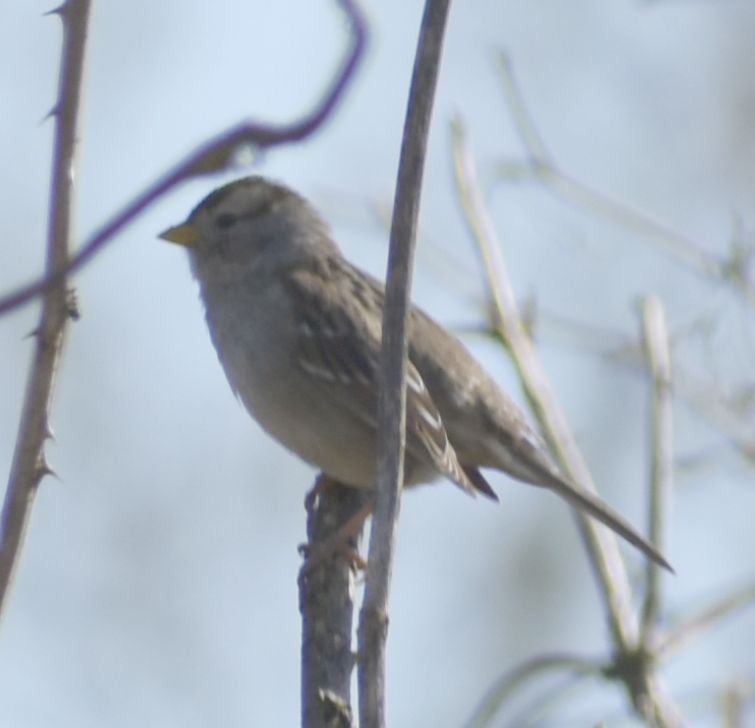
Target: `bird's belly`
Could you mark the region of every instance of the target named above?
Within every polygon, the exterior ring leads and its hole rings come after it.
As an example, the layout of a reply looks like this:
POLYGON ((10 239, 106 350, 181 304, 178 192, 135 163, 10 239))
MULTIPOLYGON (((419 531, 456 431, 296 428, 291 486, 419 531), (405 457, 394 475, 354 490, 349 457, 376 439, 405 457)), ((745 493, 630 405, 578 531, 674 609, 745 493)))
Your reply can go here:
POLYGON ((344 409, 336 416, 324 410, 325 401, 322 393, 316 390, 316 384, 302 382, 302 373, 287 371, 291 364, 285 361, 261 371, 258 360, 249 352, 230 353, 226 346, 222 361, 229 382, 250 414, 268 434, 289 450, 337 480, 358 487, 373 487, 375 475, 374 434, 370 426, 344 409))
POLYGON ((318 413, 318 405, 305 393, 289 391, 276 393, 274 385, 262 393, 258 392, 242 398, 250 412, 264 429, 283 446, 338 481, 358 487, 373 487, 375 474, 374 439, 372 432, 353 417, 346 427, 344 421, 335 421, 318 413), (287 415, 283 417, 279 416, 281 408, 285 408, 287 415))
MULTIPOLYGON (((297 365, 286 351, 276 350, 276 342, 272 338, 265 341, 244 339, 243 331, 213 327, 213 339, 229 383, 250 414, 268 434, 289 450, 338 481, 357 487, 374 488, 376 475, 376 443, 374 420, 356 415, 347 407, 319 388, 318 383, 307 380, 302 371, 294 369, 297 365), (254 353, 264 346, 267 354, 263 359, 254 353)), ((412 484, 434 480, 438 474, 432 464, 407 457, 405 464, 405 484, 412 484)))

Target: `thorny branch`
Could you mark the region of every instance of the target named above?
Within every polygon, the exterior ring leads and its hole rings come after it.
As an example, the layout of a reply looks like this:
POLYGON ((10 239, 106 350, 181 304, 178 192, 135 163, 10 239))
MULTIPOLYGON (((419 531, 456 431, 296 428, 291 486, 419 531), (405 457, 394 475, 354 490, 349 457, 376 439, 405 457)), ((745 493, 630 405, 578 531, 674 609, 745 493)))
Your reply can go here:
POLYGON ((46 272, 42 278, 0 298, 0 314, 6 313, 42 294, 44 299, 40 323, 36 330, 36 348, 23 406, 16 447, 3 509, 0 537, 0 614, 19 552, 35 491, 42 477, 50 471, 44 459, 43 444, 49 433, 49 413, 55 370, 60 357, 65 321, 71 314, 65 287, 66 279, 85 265, 129 223, 176 185, 194 176, 221 170, 231 163, 240 149, 250 145, 257 149, 302 140, 315 132, 331 114, 353 76, 364 51, 366 40, 366 23, 356 0, 338 0, 349 18, 352 42, 343 66, 319 104, 309 113, 290 124, 277 126, 248 121, 240 122, 202 145, 146 189, 92 235, 73 256, 69 254, 76 124, 80 97, 90 0, 69 0, 53 12, 62 18, 64 32, 60 81, 57 101, 51 116, 56 120, 46 272))
POLYGON ((0 298, 0 315, 19 307, 83 267, 124 228, 175 186, 193 177, 221 171, 232 164, 240 150, 250 147, 257 150, 303 140, 318 130, 333 111, 348 85, 364 53, 367 35, 366 23, 356 0, 339 0, 347 15, 351 26, 352 44, 345 63, 328 91, 313 111, 290 124, 277 126, 250 121, 242 121, 212 138, 187 156, 136 197, 91 236, 67 262, 59 263, 42 278, 0 298))
POLYGON ((62 350, 66 323, 71 314, 65 274, 55 276, 54 272, 66 270, 70 244, 77 129, 87 31, 90 11, 90 0, 70 0, 56 11, 62 20, 63 36, 58 95, 52 115, 55 122, 47 240, 46 269, 52 282, 46 288, 39 322, 35 330, 33 358, 27 384, 0 525, 0 617, 3 610, 38 485, 43 477, 51 471, 45 460, 44 443, 50 435, 49 416, 54 389, 54 381, 62 350))

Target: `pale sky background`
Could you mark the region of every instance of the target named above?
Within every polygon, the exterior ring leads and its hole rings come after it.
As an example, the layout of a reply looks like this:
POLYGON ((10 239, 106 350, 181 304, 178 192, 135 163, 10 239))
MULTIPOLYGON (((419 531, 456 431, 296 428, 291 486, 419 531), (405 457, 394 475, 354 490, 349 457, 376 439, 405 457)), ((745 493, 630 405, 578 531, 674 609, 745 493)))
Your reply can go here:
MULTIPOLYGON (((155 239, 157 233, 182 219, 201 196, 239 172, 186 183, 133 224, 75 280, 83 318, 71 328, 52 421, 57 438, 46 450, 59 479, 43 481, 0 637, 0 728, 294 726, 299 720, 298 544, 304 540, 303 498, 315 473, 264 436, 231 395, 206 333, 197 293, 182 252, 155 239)), ((495 184, 496 164, 523 153, 503 97, 494 57, 505 48, 546 143, 564 170, 597 189, 629 203, 723 255, 738 218, 752 240, 755 157, 755 5, 745 2, 590 0, 469 0, 456 3, 450 19, 427 168, 414 298, 440 320, 458 328, 480 324, 482 296, 477 259, 460 217, 451 179, 449 119, 459 111, 470 128, 483 181, 517 291, 538 301, 540 354, 603 494, 635 524, 643 525, 647 471, 647 388, 644 377, 593 352, 593 345, 617 345, 637 335, 636 297, 653 290, 665 300, 680 360, 705 384, 730 392, 752 383, 753 310, 726 289, 686 272, 637 233, 564 204, 536 185, 495 184), (565 336, 555 316, 609 333, 606 338, 565 336), (688 333, 699 322, 708 322, 708 333, 688 333)), ((601 656, 608 642, 600 601, 570 514, 554 496, 495 476, 501 505, 468 499, 444 481, 404 498, 391 610, 388 692, 390 726, 460 727, 494 679, 528 657, 554 650, 601 656)), ((90 34, 76 228, 82 238, 186 151, 245 115, 284 122, 301 113, 319 96, 343 54, 345 25, 335 2, 303 0, 200 3, 137 0, 96 4, 90 34)), ((305 143, 269 152, 255 169, 294 186, 321 207, 348 256, 378 275, 384 270, 386 234, 370 210, 391 200, 408 84, 422 4, 415 0, 366 1, 372 36, 367 58, 346 99, 325 129, 305 143)), ((40 272, 47 210, 51 125, 41 121, 54 101, 61 29, 45 3, 3 1, 0 28, 1 291, 40 272)), ((665 584, 670 620, 694 611, 753 579, 753 470, 691 406, 677 402, 677 479, 668 555, 679 573, 665 584)), ((719 726, 718 693, 733 680, 755 685, 755 609, 751 608, 701 639, 663 668, 670 689, 694 726, 719 726)), ((8 474, 36 314, 33 304, 0 320, 0 476, 8 474)), ((539 726, 627 725, 620 690, 589 682, 539 726)), ((464 340, 520 399, 509 363, 491 343, 468 335, 464 340)), ((494 725, 519 725, 533 703, 523 700, 494 725)), ((638 575, 643 563, 632 549, 624 549, 631 572, 638 575)))

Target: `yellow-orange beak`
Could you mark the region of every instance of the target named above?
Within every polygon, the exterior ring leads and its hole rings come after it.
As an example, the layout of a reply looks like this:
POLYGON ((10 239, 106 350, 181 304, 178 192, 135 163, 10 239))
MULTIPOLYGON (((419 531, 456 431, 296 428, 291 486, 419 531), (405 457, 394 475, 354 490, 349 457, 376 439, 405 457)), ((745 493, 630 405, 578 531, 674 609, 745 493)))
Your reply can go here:
POLYGON ((196 246, 199 241, 199 233, 195 226, 188 222, 186 222, 167 229, 158 236, 161 239, 180 245, 191 248, 196 246))

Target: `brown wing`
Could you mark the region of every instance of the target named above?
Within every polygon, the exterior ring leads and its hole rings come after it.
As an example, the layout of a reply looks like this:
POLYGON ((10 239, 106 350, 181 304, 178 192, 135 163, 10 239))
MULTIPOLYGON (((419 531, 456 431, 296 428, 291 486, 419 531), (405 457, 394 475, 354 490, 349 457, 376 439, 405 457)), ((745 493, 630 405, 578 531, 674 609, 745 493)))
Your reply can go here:
MULTIPOLYGON (((320 385, 330 388, 334 405, 346 408, 375 431, 377 415, 377 374, 379 363, 383 301, 383 291, 341 259, 332 256, 313 268, 292 270, 283 278, 285 287, 297 302, 298 329, 297 363, 311 376, 320 380, 320 385)), ((409 360, 407 372, 406 446, 408 453, 421 462, 430 462, 438 471, 468 492, 474 493, 475 489, 460 465, 449 439, 440 414, 416 367, 409 360)))

